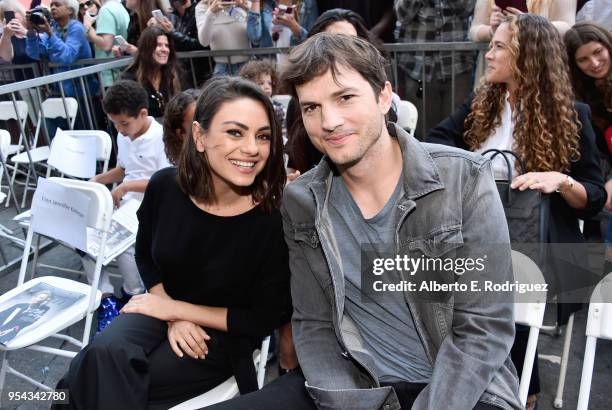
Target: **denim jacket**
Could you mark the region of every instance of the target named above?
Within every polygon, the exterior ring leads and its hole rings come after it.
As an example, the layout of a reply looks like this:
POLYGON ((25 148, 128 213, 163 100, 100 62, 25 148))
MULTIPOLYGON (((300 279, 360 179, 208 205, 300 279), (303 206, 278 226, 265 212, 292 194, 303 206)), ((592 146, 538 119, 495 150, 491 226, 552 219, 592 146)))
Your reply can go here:
MULTIPOLYGON (((273 0, 264 0, 261 12, 257 13, 249 11, 247 19, 247 34, 252 44, 257 47, 273 47, 275 46, 270 33, 272 27, 273 11, 277 3, 273 0)), ((318 9, 316 0, 307 0, 303 2, 300 12, 299 21, 301 28, 299 38, 296 38, 293 34, 291 37, 291 46, 299 44, 307 38, 308 32, 318 17, 318 9)))
MULTIPOLYGON (((306 380, 306 388, 319 409, 401 409, 396 395, 392 387, 381 387, 374 371, 374 363, 354 323, 344 312, 344 277, 341 260, 328 213, 328 203, 332 177, 332 165, 325 156, 317 166, 286 187, 282 208, 285 236, 290 252, 291 286, 294 309, 292 320, 294 342, 306 380)), ((519 409, 518 378, 509 354, 514 339, 513 300, 494 292, 463 295, 460 303, 455 303, 455 294, 442 292, 440 302, 422 302, 406 291, 404 296, 412 313, 416 328, 434 370, 430 382, 417 398, 413 409, 471 409, 480 401, 505 409, 519 409)), ((429 256, 437 257, 452 249, 459 255, 468 243, 509 244, 509 238, 504 214, 488 160, 467 151, 419 142, 391 122, 388 131, 399 141, 402 152, 404 194, 398 205, 395 245, 398 253, 418 249, 429 256)), ((513 281, 509 246, 484 274, 496 281, 513 281)), ((464 275, 458 277, 457 282, 470 279, 464 275)))

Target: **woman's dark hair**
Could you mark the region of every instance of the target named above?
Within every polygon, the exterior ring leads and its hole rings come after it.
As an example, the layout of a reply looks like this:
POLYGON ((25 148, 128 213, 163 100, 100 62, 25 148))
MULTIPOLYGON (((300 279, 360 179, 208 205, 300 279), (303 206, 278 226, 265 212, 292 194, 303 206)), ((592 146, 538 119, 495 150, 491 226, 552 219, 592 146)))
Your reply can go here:
POLYGON ((165 111, 163 127, 164 132, 163 137, 166 155, 172 164, 176 165, 184 140, 190 136, 190 130, 182 130, 186 110, 192 103, 196 103, 197 99, 201 96, 201 89, 188 89, 177 94, 170 100, 166 106, 165 111))
POLYGON ((612 109, 612 67, 608 72, 607 76, 601 81, 597 85, 595 79, 587 75, 580 69, 576 63, 575 54, 580 47, 590 42, 595 42, 600 44, 608 50, 610 58, 612 58, 612 34, 607 29, 592 22, 582 22, 574 25, 571 29, 567 31, 564 37, 568 58, 572 83, 577 98, 587 103, 591 108, 593 115, 593 121, 597 127, 602 130, 606 128, 607 123, 608 109, 612 109))
POLYGON ((180 75, 181 69, 177 61, 176 54, 172 38, 158 27, 148 27, 142 32, 138 41, 138 52, 132 63, 126 71, 135 68, 135 79, 144 86, 148 86, 153 89, 151 78, 158 69, 161 73, 161 80, 160 89, 166 89, 169 95, 164 95, 165 99, 169 99, 181 90, 180 75), (167 63, 161 67, 154 59, 153 54, 157 46, 157 40, 159 36, 164 36, 168 39, 169 47, 169 54, 167 63))
POLYGON ((130 19, 136 19, 138 24, 138 28, 141 33, 147 28, 147 24, 148 20, 152 17, 152 11, 158 8, 156 0, 139 0, 139 2, 137 10, 129 10, 133 13, 130 13, 130 19), (131 14, 137 15, 135 16, 131 14))
POLYGON ((326 31, 327 27, 337 22, 345 21, 351 24, 355 29, 357 33, 357 36, 370 42, 378 49, 385 58, 389 58, 381 41, 370 33, 363 18, 357 13, 351 10, 339 8, 335 8, 326 11, 318 17, 308 33, 308 37, 311 37, 319 33, 326 31))
MULTIPOLYGON (((194 120, 198 122, 203 132, 208 132, 213 119, 223 104, 242 98, 248 98, 260 103, 265 109, 271 129, 270 153, 264 168, 256 177, 250 191, 254 202, 261 204, 264 210, 269 211, 280 206, 283 188, 286 181, 286 174, 283 161, 283 146, 281 126, 277 119, 271 100, 261 91, 259 87, 246 79, 224 76, 210 79, 203 86, 201 96, 197 99, 194 120)), ((207 203, 212 203, 216 201, 210 166, 205 155, 197 150, 193 138, 187 138, 182 148, 178 163, 178 182, 185 193, 207 203)))

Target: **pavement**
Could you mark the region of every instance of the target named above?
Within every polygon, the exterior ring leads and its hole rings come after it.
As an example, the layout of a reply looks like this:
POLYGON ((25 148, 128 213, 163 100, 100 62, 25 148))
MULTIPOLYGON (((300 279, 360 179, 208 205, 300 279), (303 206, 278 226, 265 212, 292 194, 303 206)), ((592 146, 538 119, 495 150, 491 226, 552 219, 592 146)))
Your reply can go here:
MULTIPOLYGON (((27 350, 9 351, 8 359, 12 366, 38 381, 53 387, 66 372, 69 366, 70 359, 27 350)), ((538 341, 539 365, 542 391, 538 403, 540 410, 552 409, 558 379, 563 341, 563 337, 541 334, 538 341)), ((610 391, 612 384, 612 340, 598 340, 589 405, 589 409, 612 410, 612 402, 610 391)), ((576 313, 563 401, 563 409, 576 409, 585 343, 586 309, 576 313)), ((14 405, 7 401, 8 392, 36 392, 37 388, 11 375, 7 375, 0 409, 49 409, 49 403, 31 403, 14 405)), ((41 255, 40 261, 47 264, 56 265, 77 269, 81 267, 80 258, 73 251, 61 246, 56 246, 41 255)), ((24 238, 24 234, 12 220, 16 212, 12 207, 6 208, 2 205, 0 209, 0 223, 17 233, 19 237, 24 238)), ((0 238, 0 249, 5 255, 0 255, 0 264, 3 263, 2 256, 9 260, 20 258, 22 250, 4 238, 0 238)), ((0 274, 0 294, 16 286, 18 274, 18 267, 0 274)), ((67 334, 80 339, 83 329, 82 322, 67 329, 67 334)), ((266 381, 272 381, 277 375, 277 364, 274 360, 268 366, 266 381)), ((545 317, 545 324, 554 324, 556 311, 551 304, 547 309, 545 317)), ((56 275, 83 281, 84 277, 55 271, 56 275)), ((55 339, 43 343, 56 348, 66 343, 55 339)), ((52 274, 51 270, 40 268, 36 275, 52 274)), ((445 406, 441 400, 439 408, 444 410, 445 406)))

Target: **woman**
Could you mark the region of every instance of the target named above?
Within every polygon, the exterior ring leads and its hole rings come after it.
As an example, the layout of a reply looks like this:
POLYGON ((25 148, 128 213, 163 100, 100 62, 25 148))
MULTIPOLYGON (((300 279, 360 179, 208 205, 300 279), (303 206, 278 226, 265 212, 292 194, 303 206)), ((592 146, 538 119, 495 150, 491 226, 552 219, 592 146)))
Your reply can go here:
MULTIPOLYGON (((503 22, 496 30, 486 57, 488 64, 486 74, 472 98, 448 118, 429 132, 428 141, 456 146, 479 153, 492 148, 512 150, 523 160, 527 172, 513 179, 512 189, 535 189, 550 195, 550 217, 547 241, 551 243, 579 243, 584 241, 578 225, 578 219, 585 219, 598 213, 606 200, 588 107, 575 101, 568 76, 566 56, 558 31, 545 17, 529 14, 521 14, 503 22)), ((518 329, 512 356, 520 375, 526 346, 527 334, 518 329)), ((535 406, 535 395, 540 390, 536 362, 531 382, 528 408, 535 406)), ((566 323, 570 312, 580 306, 564 304, 558 319, 559 324, 566 323)), ((505 178, 505 166, 503 161, 495 161, 493 167, 497 178, 505 178)), ((553 255, 554 273, 565 274, 569 265, 561 265, 553 255)), ((581 256, 567 254, 566 259, 582 267, 581 256)))
POLYGON ((201 94, 201 89, 189 89, 179 93, 172 98, 166 106, 163 125, 164 129, 164 134, 163 138, 166 154, 172 164, 176 165, 184 142, 190 134, 197 101, 201 94))
POLYGON ((134 80, 141 84, 147 91, 149 95, 149 115, 159 119, 164 115, 165 106, 170 99, 181 90, 181 70, 177 60, 172 41, 159 27, 149 27, 143 31, 138 42, 138 52, 132 64, 128 66, 122 78, 134 80))
POLYGON ((112 51, 115 56, 120 57, 125 53, 135 56, 138 50, 136 46, 142 33, 147 27, 147 22, 152 18, 152 11, 159 8, 157 5, 156 0, 125 0, 125 6, 130 13, 130 21, 127 30, 127 44, 123 46, 113 46, 112 51))
POLYGON ((241 394, 258 389, 251 353, 271 331, 290 319, 290 311, 288 252, 283 236, 279 204, 286 175, 283 168, 281 131, 269 99, 252 83, 241 79, 222 77, 210 80, 204 87, 198 100, 191 135, 183 146, 178 168, 168 168, 152 176, 138 214, 139 226, 136 244, 136 261, 149 293, 131 299, 118 318, 77 355, 62 386, 67 383, 71 392, 71 405, 76 408, 99 409, 125 408, 142 409, 153 406, 168 408, 188 398, 206 391, 235 374, 241 394))
MULTIPOLYGON (((198 30, 198 37, 200 44, 213 50, 226 50, 247 49, 251 47, 247 34, 247 0, 240 0, 233 2, 225 2, 221 0, 202 0, 196 7, 196 23, 198 30)), ((226 57, 214 57, 215 65, 213 75, 236 75, 243 64, 248 60, 248 56, 237 56, 232 58, 226 57)))
MULTIPOLYGON (((92 28, 95 28, 95 24, 96 18, 100 8, 101 8, 100 4, 93 0, 79 0, 79 7, 78 20, 85 26, 87 35, 89 32, 92 28)), ((94 44, 90 40, 90 46, 92 51, 92 55, 95 55, 95 48, 94 44)))
MULTIPOLYGON (((605 28, 593 23, 584 22, 574 25, 564 36, 567 51, 572 83, 578 99, 587 103, 591 109, 593 126, 596 136, 596 142, 599 148, 603 175, 606 182, 605 186, 607 194, 606 209, 612 211, 612 83, 612 71, 611 67, 612 45, 612 34, 605 28)), ((612 218, 608 218, 607 247, 606 255, 605 272, 612 272, 612 218)), ((599 221, 595 227, 599 232, 599 221)))
MULTIPOLYGON (((473 41, 480 42, 490 41, 494 32, 507 15, 514 14, 521 14, 520 10, 510 7, 505 11, 496 5, 495 0, 477 0, 474 11, 474 17, 469 32, 469 36, 473 41)), ((540 15, 549 19, 562 36, 575 23, 576 7, 576 0, 526 0, 527 9, 529 13, 540 15)))

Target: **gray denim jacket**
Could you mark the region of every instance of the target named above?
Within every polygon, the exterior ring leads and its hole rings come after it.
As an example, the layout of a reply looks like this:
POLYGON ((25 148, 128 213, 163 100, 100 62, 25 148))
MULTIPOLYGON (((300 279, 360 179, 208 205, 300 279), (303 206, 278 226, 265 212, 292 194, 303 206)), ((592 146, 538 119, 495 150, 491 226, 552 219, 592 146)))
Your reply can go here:
MULTIPOLYGON (((328 213, 328 200, 333 169, 325 156, 318 166, 286 187, 282 209, 284 230, 290 253, 291 289, 294 307, 292 322, 294 340, 300 364, 306 379, 306 388, 319 409, 401 409, 392 387, 381 387, 375 375, 373 359, 364 346, 357 328, 344 311, 344 277, 341 260, 328 213)), ((408 292, 404 294, 413 315, 416 327, 434 371, 430 382, 416 400, 413 409, 472 409, 479 400, 504 409, 519 409, 517 374, 509 356, 514 337, 513 307, 511 299, 494 293, 477 294, 456 304, 452 292, 443 295, 439 302, 417 300, 408 292)), ((446 146, 421 143, 390 122, 388 131, 399 140, 403 156, 404 196, 400 199, 396 233, 396 248, 400 253, 418 249, 429 256, 437 257, 452 249, 457 254, 469 243, 509 244, 507 225, 488 161, 479 155, 446 146)), ((486 273, 496 281, 513 280, 509 247, 486 273)), ((456 280, 468 280, 464 275, 456 280)))

